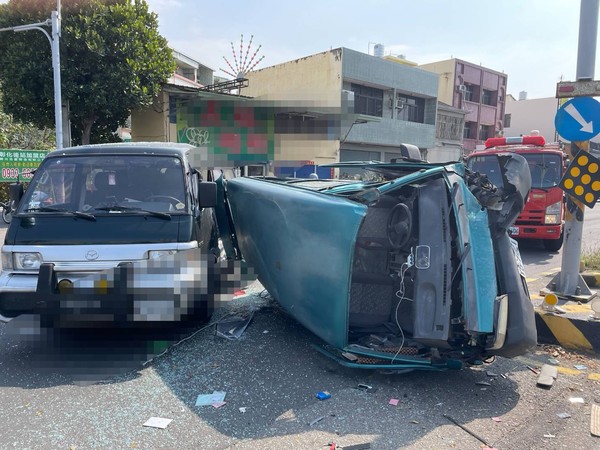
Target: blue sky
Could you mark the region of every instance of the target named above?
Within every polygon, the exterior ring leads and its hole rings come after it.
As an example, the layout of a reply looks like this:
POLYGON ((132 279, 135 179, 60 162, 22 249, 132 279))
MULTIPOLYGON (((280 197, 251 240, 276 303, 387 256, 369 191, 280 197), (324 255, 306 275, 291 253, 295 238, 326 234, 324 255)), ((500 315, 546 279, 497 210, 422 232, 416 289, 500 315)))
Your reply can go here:
MULTIPOLYGON (((372 51, 374 42, 386 45, 386 53, 403 54, 411 61, 424 63, 456 57, 508 74, 508 92, 517 98, 520 91, 528 91, 528 98, 554 97, 558 80, 575 80, 580 3, 576 0, 505 0, 499 1, 477 0, 372 0, 368 1, 346 0, 306 0, 302 2, 263 0, 231 0, 224 2, 197 0, 147 0, 151 10, 158 14, 161 34, 167 38, 171 46, 215 69, 217 75, 226 76, 219 68, 227 69, 223 56, 232 61, 231 41, 239 53, 240 34, 244 35, 244 43, 254 34, 253 49, 262 44, 260 53, 266 57, 257 68, 261 68, 342 46, 363 52, 372 51)), ((595 79, 600 79, 600 66, 596 64, 595 79)))

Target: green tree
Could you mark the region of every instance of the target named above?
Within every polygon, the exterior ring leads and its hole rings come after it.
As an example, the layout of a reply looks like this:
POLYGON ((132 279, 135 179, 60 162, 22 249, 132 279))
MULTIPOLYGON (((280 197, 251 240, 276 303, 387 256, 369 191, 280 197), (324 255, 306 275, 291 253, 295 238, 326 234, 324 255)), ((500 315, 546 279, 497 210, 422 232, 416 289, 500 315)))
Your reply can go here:
MULTIPOLYGON (((157 15, 149 11, 145 0, 62 0, 62 34, 60 39, 62 91, 63 101, 69 101, 73 143, 105 142, 116 139, 112 133, 124 124, 132 109, 149 107, 165 82, 175 69, 175 62, 167 42, 158 32, 157 15)), ((0 69, 1 91, 4 95, 5 111, 21 121, 30 122, 40 127, 54 127, 54 102, 53 79, 50 47, 46 37, 38 31, 15 32, 3 32, 0 41, 0 69)), ((56 0, 9 0, 8 4, 0 5, 0 28, 45 21, 56 8, 56 0)))
POLYGON ((1 111, 2 101, 2 97, 0 94, 0 149, 27 149, 48 150, 53 148, 55 144, 55 135, 53 130, 46 128, 40 129, 30 124, 25 124, 14 121, 12 116, 1 111))

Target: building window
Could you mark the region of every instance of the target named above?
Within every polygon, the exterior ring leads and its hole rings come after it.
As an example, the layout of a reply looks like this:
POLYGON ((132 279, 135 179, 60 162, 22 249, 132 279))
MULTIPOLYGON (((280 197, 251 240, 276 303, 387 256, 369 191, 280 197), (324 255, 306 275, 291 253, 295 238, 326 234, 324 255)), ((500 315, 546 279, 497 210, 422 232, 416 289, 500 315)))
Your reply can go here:
POLYGON ((509 128, 511 125, 511 114, 505 114, 504 117, 504 128, 509 128))
POLYGON ((463 134, 463 138, 468 139, 474 139, 475 137, 475 133, 473 132, 474 128, 477 124, 473 122, 466 122, 465 125, 463 134))
POLYGON ((492 126, 488 125, 481 125, 479 136, 479 140, 484 141, 490 137, 490 133, 492 128, 492 126))
POLYGON ((486 105, 495 106, 496 104, 495 99, 497 98, 497 94, 496 91, 484 90, 482 92, 482 96, 481 103, 486 105))
POLYGON ((169 98, 169 123, 173 124, 177 123, 177 101, 175 97, 170 95, 169 98))
POLYGON ((399 95, 396 101, 396 109, 397 119, 412 122, 424 123, 424 118, 425 100, 421 98, 399 95))
POLYGON ((464 96, 464 100, 469 101, 473 101, 474 95, 474 90, 473 85, 467 84, 465 86, 464 96))
POLYGON ((354 112, 358 114, 364 114, 374 116, 382 117, 383 105, 383 90, 379 89, 356 84, 352 83, 351 86, 351 91, 354 92, 354 112))

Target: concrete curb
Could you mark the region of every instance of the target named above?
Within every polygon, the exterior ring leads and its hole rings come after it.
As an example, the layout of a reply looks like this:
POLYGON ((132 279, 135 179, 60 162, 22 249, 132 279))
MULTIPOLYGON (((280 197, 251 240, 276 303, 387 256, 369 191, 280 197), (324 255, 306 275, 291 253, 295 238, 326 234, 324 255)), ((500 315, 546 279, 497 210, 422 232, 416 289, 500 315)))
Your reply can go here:
POLYGON ((600 273, 596 272, 588 272, 586 273, 582 273, 581 275, 584 280, 589 287, 599 287, 600 285, 600 273))
POLYGON ((566 349, 588 352, 600 353, 600 320, 590 320, 592 312, 588 305, 576 305, 580 311, 574 313, 570 312, 566 314, 557 314, 546 311, 540 308, 536 308, 535 313, 538 338, 538 343, 557 344, 566 349), (587 306, 587 308, 580 308, 583 306, 587 306))

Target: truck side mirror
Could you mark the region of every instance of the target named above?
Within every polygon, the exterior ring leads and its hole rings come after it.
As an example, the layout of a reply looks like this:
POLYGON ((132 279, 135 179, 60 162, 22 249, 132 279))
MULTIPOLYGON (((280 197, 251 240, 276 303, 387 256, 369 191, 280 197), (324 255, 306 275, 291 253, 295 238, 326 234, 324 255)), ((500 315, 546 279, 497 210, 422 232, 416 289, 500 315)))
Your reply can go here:
POLYGON ((198 203, 200 208, 209 208, 217 206, 217 186, 215 182, 203 181, 198 181, 198 203))

